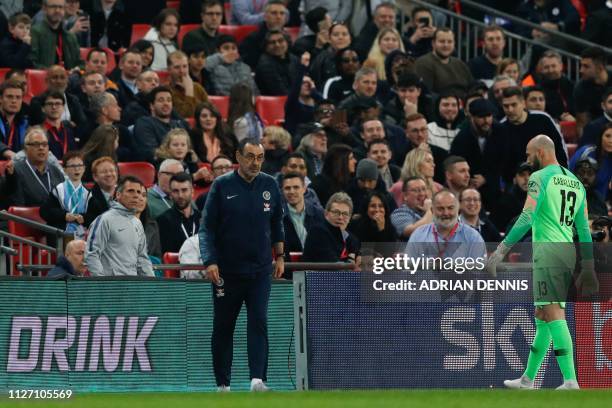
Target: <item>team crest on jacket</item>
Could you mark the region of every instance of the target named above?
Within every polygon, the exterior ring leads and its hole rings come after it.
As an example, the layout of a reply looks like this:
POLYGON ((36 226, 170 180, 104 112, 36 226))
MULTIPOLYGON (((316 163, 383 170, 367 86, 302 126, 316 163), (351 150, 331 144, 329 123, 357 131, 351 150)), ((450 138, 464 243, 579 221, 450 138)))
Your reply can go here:
POLYGON ((270 210, 270 203, 264 203, 264 207, 263 211, 265 212, 269 212, 270 210))
POLYGON ((264 200, 270 200, 271 196, 270 192, 266 190, 267 191, 264 191, 262 195, 264 200))

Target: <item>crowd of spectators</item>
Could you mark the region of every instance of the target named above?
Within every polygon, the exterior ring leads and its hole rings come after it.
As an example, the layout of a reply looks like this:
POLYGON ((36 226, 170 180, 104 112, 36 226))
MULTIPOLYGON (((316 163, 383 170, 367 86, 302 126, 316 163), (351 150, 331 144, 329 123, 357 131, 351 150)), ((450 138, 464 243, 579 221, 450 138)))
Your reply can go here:
MULTIPOLYGON (((5 171, 0 180, 0 206, 40 207, 40 214, 48 223, 88 240, 85 259, 92 275, 121 267, 115 274, 152 274, 150 262, 159 262, 165 252, 176 252, 197 233, 208 190, 214 179, 236 168, 236 148, 247 137, 261 142, 265 151, 264 172, 274 176, 284 197, 285 253, 302 252, 304 261, 358 261, 360 242, 409 241, 414 231, 437 220, 435 200, 457 204, 458 220, 489 241, 498 241, 521 210, 531 169, 525 163, 527 142, 542 133, 554 140, 558 162, 579 174, 588 192, 590 216, 606 216, 610 210, 612 167, 612 77, 604 48, 590 47, 581 50, 580 81, 572 82, 560 54, 552 49, 539 53, 529 70, 507 55, 506 30, 545 41, 548 33, 493 24, 481 31, 481 55, 467 61, 456 57, 457 38, 440 15, 424 7, 411 7, 404 28, 395 2, 375 2, 359 9, 353 1, 227 0, 181 1, 178 9, 166 7, 165 1, 149 1, 147 7, 133 8, 137 2, 117 0, 46 0, 15 2, 0 6, 0 66, 5 68, 0 86, 0 155, 5 171), (148 162, 155 167, 156 182, 146 190, 142 180, 119 173, 119 162, 148 162), (271 121, 257 105, 261 96, 273 96, 284 102, 284 119, 271 121), (561 123, 575 122, 578 136, 575 154, 561 131, 561 123), (221 25, 255 26, 245 38, 224 34, 221 25), (43 71, 44 87, 33 91, 31 76, 43 71), (150 24, 140 38, 133 38, 135 24, 150 24), (130 219, 125 235, 110 227, 130 219), (105 252, 104 247, 120 250, 120 257, 105 252), (188 33, 180 28, 186 23, 196 25, 188 33)), ((583 32, 578 13, 569 0, 528 0, 512 11, 535 24, 609 46, 609 36, 602 31, 612 12, 605 4, 591 9, 583 32)), ((490 1, 485 3, 503 10, 508 6, 490 1)))

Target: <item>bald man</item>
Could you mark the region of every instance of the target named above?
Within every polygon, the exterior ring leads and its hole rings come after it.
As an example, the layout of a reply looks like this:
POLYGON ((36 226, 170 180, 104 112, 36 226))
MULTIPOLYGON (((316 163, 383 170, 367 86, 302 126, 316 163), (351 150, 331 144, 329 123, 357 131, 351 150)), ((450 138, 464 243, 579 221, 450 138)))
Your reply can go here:
POLYGON ((55 267, 48 272, 47 278, 60 279, 77 276, 83 276, 86 269, 84 261, 84 257, 86 246, 86 242, 83 240, 73 240, 68 243, 64 251, 64 255, 60 256, 56 263, 55 267))
POLYGON ((538 135, 529 142, 526 149, 527 161, 534 170, 529 179, 526 201, 520 217, 489 260, 488 269, 492 275, 496 276, 496 264, 500 262, 514 244, 521 240, 528 230, 532 229, 534 262, 532 288, 534 297, 536 330, 525 372, 519 379, 503 381, 506 388, 534 388, 534 380, 552 342, 555 355, 565 381, 556 389, 579 389, 574 366, 572 339, 565 318, 565 300, 571 283, 576 257, 573 240, 575 227, 580 241, 582 272, 575 285, 583 295, 593 295, 597 290, 598 283, 593 271, 593 260, 585 190, 581 182, 568 170, 559 165, 555 153, 555 145, 552 139, 545 135, 538 135))

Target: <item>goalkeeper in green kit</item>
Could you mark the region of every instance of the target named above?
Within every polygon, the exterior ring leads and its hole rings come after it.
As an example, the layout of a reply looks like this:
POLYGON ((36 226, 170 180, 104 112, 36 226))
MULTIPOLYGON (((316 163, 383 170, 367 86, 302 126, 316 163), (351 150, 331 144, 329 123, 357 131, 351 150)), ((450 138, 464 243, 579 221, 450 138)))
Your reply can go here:
POLYGON ((582 271, 576 283, 578 288, 589 293, 597 290, 597 280, 594 273, 590 233, 587 216, 586 192, 582 184, 571 172, 557 164, 554 142, 547 135, 537 135, 527 145, 527 161, 534 170, 529 179, 527 199, 518 220, 492 255, 487 264, 488 272, 496 276, 496 266, 531 227, 533 240, 533 288, 536 330, 525 372, 519 379, 503 381, 507 388, 533 388, 535 378, 552 342, 555 355, 565 381, 556 389, 579 389, 574 366, 572 339, 565 318, 565 299, 571 283, 576 259, 576 251, 573 243, 574 227, 580 242, 582 271))

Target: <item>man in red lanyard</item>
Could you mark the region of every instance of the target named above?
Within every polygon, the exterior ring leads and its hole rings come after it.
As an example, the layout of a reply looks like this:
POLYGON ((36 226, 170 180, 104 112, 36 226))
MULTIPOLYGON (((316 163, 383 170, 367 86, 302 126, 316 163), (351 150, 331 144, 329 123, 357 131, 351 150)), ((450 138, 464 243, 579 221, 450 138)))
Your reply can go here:
POLYGON ((174 205, 156 219, 160 230, 164 232, 161 235, 161 240, 162 252, 179 252, 184 241, 195 234, 199 231, 199 222, 201 218, 201 214, 195 207, 192 202, 193 186, 191 175, 183 172, 172 176, 170 180, 170 194, 174 205))
POLYGON ((458 198, 450 191, 445 189, 435 194, 432 203, 433 222, 419 227, 411 234, 406 251, 410 255, 416 257, 420 256, 439 258, 470 258, 475 259, 480 257, 484 259, 486 252, 485 244, 478 231, 466 224, 461 223, 458 216, 460 208, 458 198))
POLYGON ((12 159, 15 154, 22 148, 25 132, 28 126, 28 121, 26 117, 20 113, 22 106, 24 91, 22 85, 13 80, 3 82, 0 86, 0 155, 2 159, 12 159))
POLYGON ((55 64, 61 65, 68 69, 72 69, 80 63, 80 52, 78 40, 75 35, 65 30, 63 26, 63 20, 65 13, 65 0, 43 0, 42 10, 44 15, 44 20, 34 25, 31 30, 31 59, 36 69, 43 69, 55 64))
POLYGON ((67 151, 77 149, 77 142, 75 139, 74 129, 71 123, 66 121, 62 121, 62 117, 64 110, 64 99, 62 94, 57 91, 46 92, 42 98, 43 104, 43 111, 46 118, 43 124, 44 129, 46 130, 49 141, 49 150, 60 160, 67 151))

